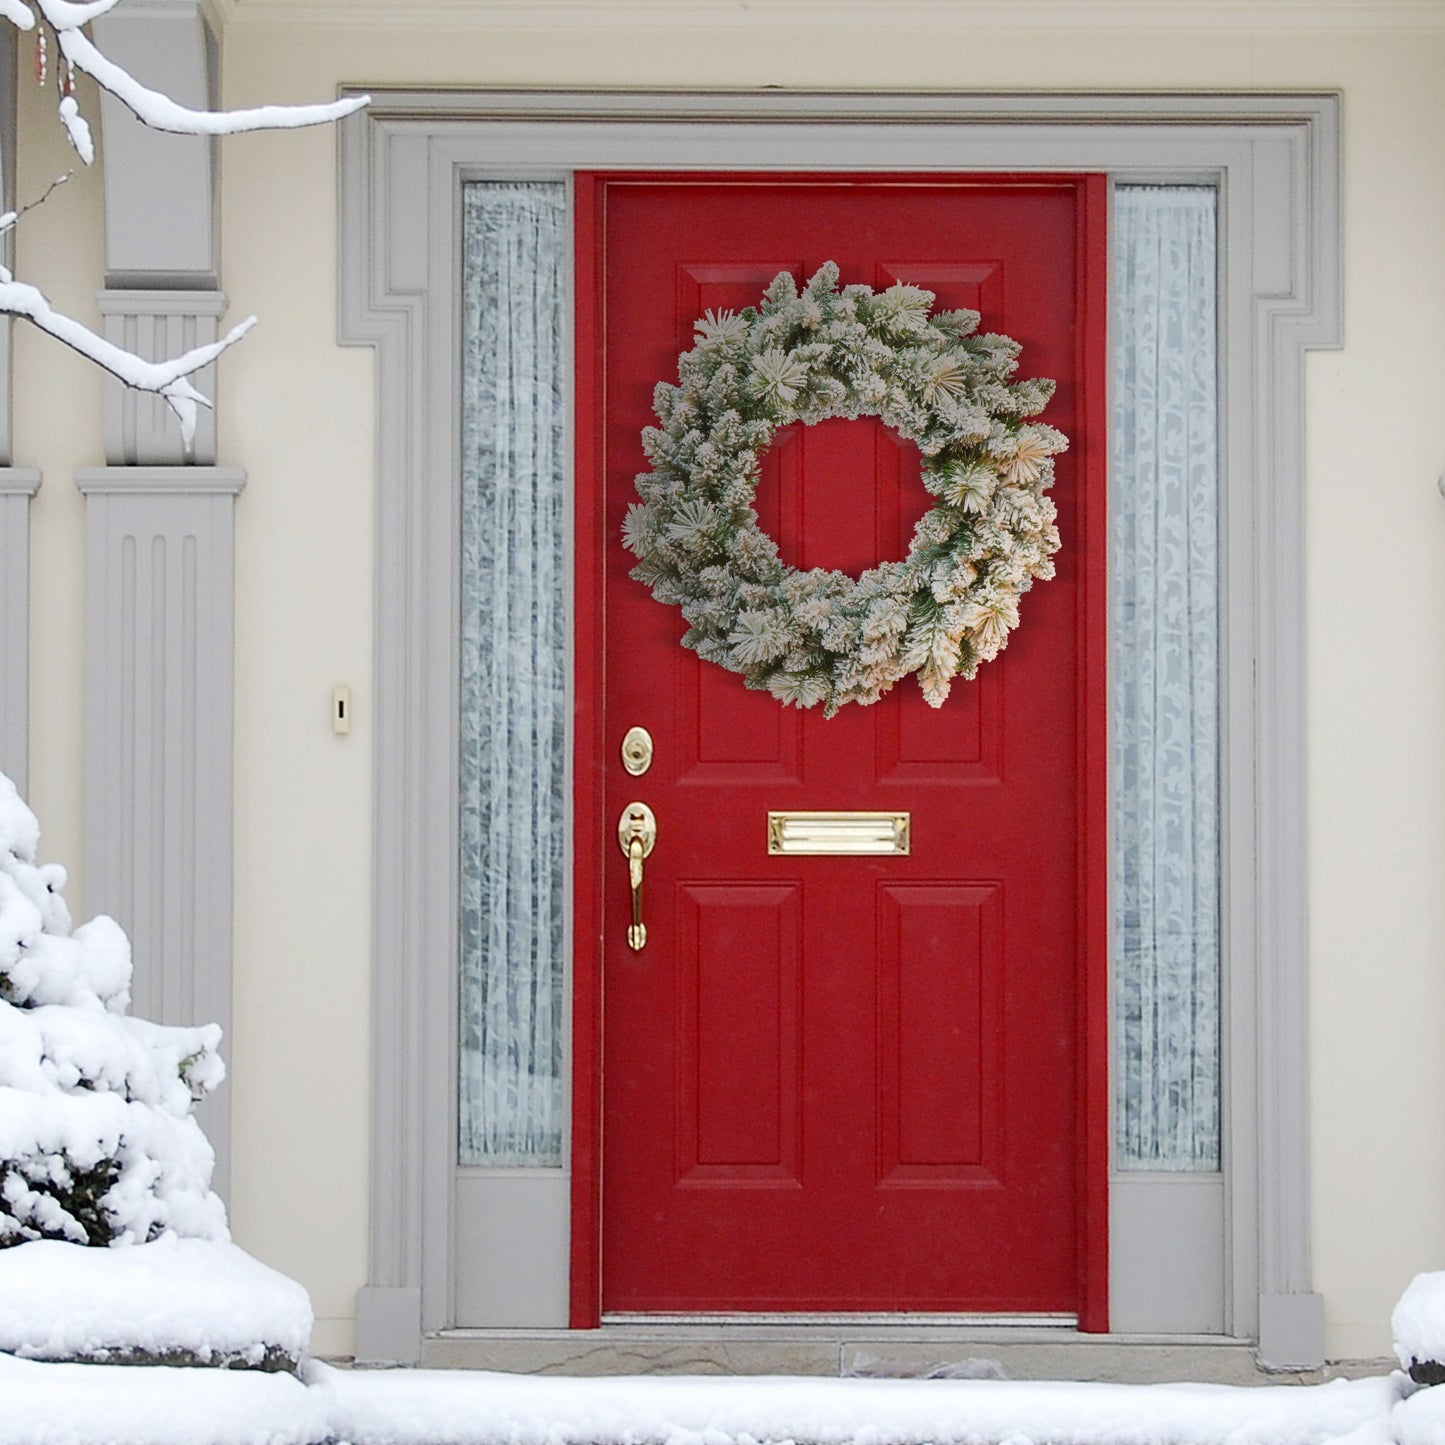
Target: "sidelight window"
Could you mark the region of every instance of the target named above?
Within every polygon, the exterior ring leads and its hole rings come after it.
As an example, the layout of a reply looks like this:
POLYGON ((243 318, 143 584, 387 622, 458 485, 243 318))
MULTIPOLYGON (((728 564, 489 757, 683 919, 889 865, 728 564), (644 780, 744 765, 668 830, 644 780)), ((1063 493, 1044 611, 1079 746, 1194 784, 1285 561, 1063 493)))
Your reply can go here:
POLYGON ((463 187, 459 837, 460 936, 458 1161, 463 1165, 559 1166, 563 1165, 564 799, 566 752, 566 630, 564 410, 564 308, 569 234, 565 189, 560 183, 483 183, 463 187))
POLYGON ((1219 695, 1219 520, 1216 191, 1202 186, 1120 186, 1115 191, 1111 309, 1113 385, 1110 589, 1112 614, 1111 767, 1113 834, 1111 865, 1114 979, 1115 1161, 1120 1170, 1215 1171, 1221 1166, 1219 695))

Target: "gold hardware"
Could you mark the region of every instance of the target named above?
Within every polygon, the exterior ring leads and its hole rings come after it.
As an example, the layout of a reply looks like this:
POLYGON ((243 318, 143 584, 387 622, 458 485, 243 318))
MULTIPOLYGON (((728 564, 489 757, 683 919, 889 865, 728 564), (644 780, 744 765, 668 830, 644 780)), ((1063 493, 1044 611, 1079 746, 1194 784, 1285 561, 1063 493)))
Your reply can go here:
POLYGON ((656 841, 657 827, 655 816, 644 802, 631 802, 623 809, 618 825, 619 847, 628 860, 632 908, 632 921, 628 930, 628 943, 633 951, 639 951, 646 945, 647 931, 642 917, 643 861, 652 851, 656 841))
POLYGON ((907 855, 910 851, 910 813, 858 812, 768 812, 767 852, 771 855, 907 855))
POLYGON ((632 726, 625 735, 621 747, 622 764, 629 775, 639 776, 647 772, 653 760, 654 745, 652 737, 646 728, 639 726, 632 726))

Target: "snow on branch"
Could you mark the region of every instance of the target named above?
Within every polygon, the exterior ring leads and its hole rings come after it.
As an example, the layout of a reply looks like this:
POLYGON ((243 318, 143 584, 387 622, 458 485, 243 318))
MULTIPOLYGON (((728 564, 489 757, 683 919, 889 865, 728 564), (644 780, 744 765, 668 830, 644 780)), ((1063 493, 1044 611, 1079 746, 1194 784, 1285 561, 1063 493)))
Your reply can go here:
POLYGON ((48 22, 57 30, 86 24, 113 9, 121 0, 90 0, 86 3, 73 3, 69 0, 37 0, 31 0, 32 4, 37 6, 48 22))
MULTIPOLYGON (((36 11, 54 34, 70 70, 84 72, 134 113, 146 126, 166 132, 194 135, 224 135, 264 129, 296 128, 334 122, 368 104, 369 96, 352 97, 329 103, 297 106, 272 105, 227 111, 199 110, 183 106, 164 93, 145 86, 121 66, 107 58, 81 28, 117 6, 122 0, 94 0, 80 5, 69 0, 0 0, 0 15, 25 31, 35 27, 36 11)), ((88 126, 78 113, 68 75, 62 86, 61 119, 78 154, 89 165, 94 157, 88 126)))
MULTIPOLYGON (((337 121, 370 103, 366 95, 323 104, 294 106, 271 105, 228 111, 199 110, 183 106, 164 93, 149 88, 102 53, 81 28, 116 7, 122 0, 0 0, 0 19, 25 32, 35 29, 39 18, 40 74, 44 78, 47 31, 54 36, 66 64, 57 78, 59 118, 76 153, 87 166, 94 161, 94 147, 89 126, 80 112, 73 88, 74 72, 82 71, 123 104, 146 126, 160 131, 199 136, 225 135, 264 129, 288 129, 337 121)), ((131 387, 161 395, 178 417, 187 454, 193 443, 199 405, 212 405, 187 379, 240 339, 255 323, 254 317, 243 322, 218 341, 162 362, 151 362, 112 343, 83 324, 55 310, 40 289, 14 279, 10 271, 0 265, 0 314, 27 319, 131 387)), ((0 237, 10 230, 31 206, 0 215, 0 237)), ((54 183, 38 204, 69 176, 54 183)))
MULTIPOLYGON (((162 93, 143 86, 123 68, 106 58, 80 29, 55 27, 61 51, 71 65, 87 74, 130 109, 145 125, 161 131, 197 135, 224 135, 264 129, 295 128, 333 122, 352 113, 369 103, 369 96, 352 97, 325 104, 298 106, 268 106, 217 112, 194 110, 181 105, 162 93)), ((47 19, 62 0, 36 0, 47 19)), ((106 6, 114 0, 97 0, 106 6)))
POLYGON ((239 324, 218 341, 195 348, 164 362, 149 362, 111 342, 71 318, 55 310, 38 288, 13 280, 9 272, 0 267, 0 313, 25 318, 131 387, 161 395, 180 421, 184 444, 189 452, 194 438, 199 407, 212 405, 187 379, 241 339, 255 323, 254 316, 239 324))

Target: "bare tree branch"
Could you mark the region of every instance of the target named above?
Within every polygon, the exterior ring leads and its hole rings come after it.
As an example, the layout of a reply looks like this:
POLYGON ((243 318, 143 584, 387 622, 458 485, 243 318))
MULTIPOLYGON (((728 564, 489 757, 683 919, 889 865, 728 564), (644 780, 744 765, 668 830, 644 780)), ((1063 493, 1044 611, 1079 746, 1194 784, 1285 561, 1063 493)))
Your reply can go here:
POLYGON ((54 179, 41 196, 16 210, 0 215, 0 237, 12 229, 24 215, 42 205, 48 200, 55 190, 72 179, 74 172, 67 171, 54 179))

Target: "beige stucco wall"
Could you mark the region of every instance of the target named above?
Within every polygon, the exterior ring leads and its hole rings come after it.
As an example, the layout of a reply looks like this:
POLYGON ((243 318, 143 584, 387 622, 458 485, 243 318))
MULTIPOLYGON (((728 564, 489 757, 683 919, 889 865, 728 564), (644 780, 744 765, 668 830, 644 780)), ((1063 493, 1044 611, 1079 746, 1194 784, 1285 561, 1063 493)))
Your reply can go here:
MULTIPOLYGON (((606 2, 519 29, 488 4, 412 6, 413 23, 365 25, 374 3, 330 8, 338 24, 296 24, 307 3, 228 8, 222 75, 228 105, 328 97, 339 83, 421 85, 1343 90, 1346 347, 1309 365, 1308 636, 1315 1287, 1325 1296, 1332 1357, 1387 1353, 1389 1307, 1413 1271, 1445 1264, 1445 1051, 1436 1044, 1445 1012, 1445 590, 1445 504, 1434 485, 1445 462, 1445 186, 1437 159, 1445 150, 1445 9, 1401 7, 1429 20, 1392 31, 1248 32, 1181 28, 1179 4, 1157 34, 1048 25, 984 31, 973 6, 863 6, 847 0, 790 28, 772 7, 655 0, 656 25, 644 31, 605 23, 606 2)), ((220 462, 245 466, 251 479, 238 507, 236 993, 231 1056, 236 1148, 233 1228, 242 1244, 306 1282, 318 1309, 317 1350, 348 1351, 355 1289, 365 1280, 367 1214, 373 396, 370 354, 335 346, 336 137, 315 131, 232 139, 223 146, 223 283, 239 314, 258 312, 263 324, 223 363, 220 462), (353 687, 355 726, 345 739, 329 731, 328 698, 337 681, 353 687)), ((39 336, 17 338, 15 460, 47 471, 36 510, 32 789, 51 857, 79 860, 82 510, 69 474, 100 459, 99 383, 85 367, 39 336)), ((86 316, 99 278, 99 186, 88 176, 26 224, 20 250, 30 275, 86 316)), ((65 164, 41 100, 25 87, 24 121, 43 141, 26 147, 20 189, 27 196, 65 164)))

